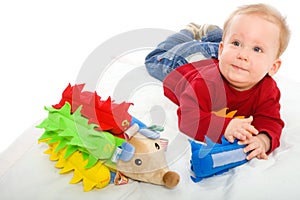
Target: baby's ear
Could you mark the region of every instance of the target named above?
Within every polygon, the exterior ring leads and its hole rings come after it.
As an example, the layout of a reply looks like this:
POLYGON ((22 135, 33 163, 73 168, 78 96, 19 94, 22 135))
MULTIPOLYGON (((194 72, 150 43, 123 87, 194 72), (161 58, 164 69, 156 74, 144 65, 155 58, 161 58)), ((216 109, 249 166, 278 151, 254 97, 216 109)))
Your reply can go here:
POLYGON ((219 45, 218 56, 219 58, 222 53, 224 45, 223 41, 221 41, 219 45))
POLYGON ((279 58, 275 60, 271 68, 269 69, 268 74, 268 75, 272 76, 277 73, 277 72, 279 69, 281 65, 281 59, 279 58))

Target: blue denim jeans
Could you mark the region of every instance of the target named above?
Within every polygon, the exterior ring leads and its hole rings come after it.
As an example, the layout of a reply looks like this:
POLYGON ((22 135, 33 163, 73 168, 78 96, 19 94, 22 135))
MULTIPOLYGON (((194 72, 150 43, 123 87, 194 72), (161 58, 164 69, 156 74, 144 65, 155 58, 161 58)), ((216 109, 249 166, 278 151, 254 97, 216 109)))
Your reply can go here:
POLYGON ((194 40, 194 35, 189 31, 184 29, 179 32, 174 34, 170 36, 164 41, 159 44, 155 49, 146 56, 145 62, 146 68, 149 74, 154 77, 162 81, 171 71, 182 65, 199 60, 213 58, 218 58, 218 52, 219 44, 222 38, 222 29, 215 29, 209 32, 202 37, 201 41, 197 40, 194 40))

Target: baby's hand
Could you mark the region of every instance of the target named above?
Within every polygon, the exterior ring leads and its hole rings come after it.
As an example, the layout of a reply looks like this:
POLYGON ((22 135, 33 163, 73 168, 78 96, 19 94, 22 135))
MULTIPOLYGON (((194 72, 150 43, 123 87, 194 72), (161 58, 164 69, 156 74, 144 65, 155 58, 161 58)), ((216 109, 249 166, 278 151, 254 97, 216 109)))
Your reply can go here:
POLYGON ((258 130, 254 128, 255 127, 251 125, 252 120, 253 122, 253 117, 251 116, 248 118, 242 119, 236 118, 232 119, 228 125, 225 131, 224 136, 229 142, 233 143, 234 141, 234 139, 243 140, 241 141, 248 139, 252 137, 252 135, 256 135, 258 134, 258 130))
POLYGON ((238 144, 243 145, 248 145, 244 148, 244 152, 246 153, 250 152, 248 156, 246 158, 247 160, 251 160, 252 158, 256 157, 259 159, 268 159, 268 157, 266 153, 270 148, 271 143, 269 138, 265 133, 264 135, 263 133, 256 136, 250 138, 243 141, 239 141, 238 144))

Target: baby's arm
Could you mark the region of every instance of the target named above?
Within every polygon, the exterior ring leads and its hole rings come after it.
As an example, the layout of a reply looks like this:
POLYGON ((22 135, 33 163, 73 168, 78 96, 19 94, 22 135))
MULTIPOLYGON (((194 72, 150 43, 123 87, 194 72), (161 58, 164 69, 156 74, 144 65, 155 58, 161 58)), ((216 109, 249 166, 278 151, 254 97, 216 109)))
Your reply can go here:
POLYGON ((248 118, 242 119, 236 118, 232 119, 228 125, 225 131, 224 136, 229 142, 233 143, 234 141, 234 139, 243 140, 249 139, 253 136, 251 135, 256 135, 259 133, 257 129, 253 128, 255 127, 251 125, 252 120, 253 122, 253 117, 251 116, 248 118))

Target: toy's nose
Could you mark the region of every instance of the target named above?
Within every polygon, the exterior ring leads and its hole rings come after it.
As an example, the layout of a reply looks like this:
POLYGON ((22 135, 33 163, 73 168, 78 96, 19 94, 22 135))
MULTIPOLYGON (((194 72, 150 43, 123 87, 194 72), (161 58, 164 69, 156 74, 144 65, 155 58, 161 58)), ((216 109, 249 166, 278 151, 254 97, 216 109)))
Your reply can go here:
POLYGON ((163 181, 164 185, 168 188, 172 188, 176 186, 179 183, 180 177, 177 173, 172 171, 169 171, 165 173, 163 177, 163 181))

